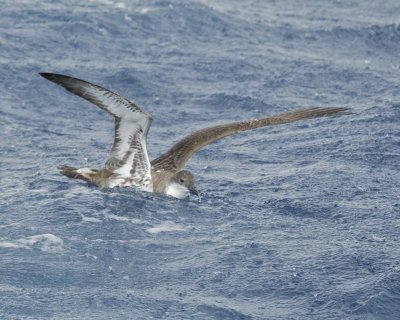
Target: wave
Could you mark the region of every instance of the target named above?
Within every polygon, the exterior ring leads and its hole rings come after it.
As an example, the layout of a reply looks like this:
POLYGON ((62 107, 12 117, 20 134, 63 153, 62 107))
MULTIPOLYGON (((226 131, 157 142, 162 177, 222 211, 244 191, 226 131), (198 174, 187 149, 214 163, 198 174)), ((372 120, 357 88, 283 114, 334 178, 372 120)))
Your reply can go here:
POLYGON ((398 49, 400 44, 400 24, 396 24, 380 25, 374 24, 369 26, 359 27, 335 27, 331 29, 320 30, 310 33, 311 37, 315 36, 315 39, 319 39, 327 37, 330 38, 335 38, 342 41, 349 41, 354 44, 356 44, 358 40, 370 47, 376 47, 382 50, 391 50, 398 49))

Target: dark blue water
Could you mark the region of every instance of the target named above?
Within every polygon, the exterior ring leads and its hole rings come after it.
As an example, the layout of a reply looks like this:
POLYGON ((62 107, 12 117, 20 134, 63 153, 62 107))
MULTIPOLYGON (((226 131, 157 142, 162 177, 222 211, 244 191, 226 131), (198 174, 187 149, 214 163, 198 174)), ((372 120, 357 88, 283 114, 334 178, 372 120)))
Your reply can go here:
POLYGON ((400 76, 400 5, 398 1, 294 1, 207 1, 127 1, 105 0, 79 1, 2 1, 0 22, 0 319, 361 319, 400 319, 400 76), (256 130, 222 140, 198 152, 186 167, 194 172, 203 197, 182 200, 136 191, 130 188, 102 190, 60 175, 55 167, 62 164, 100 168, 112 143, 113 123, 108 115, 37 76, 38 71, 65 73, 106 86, 133 100, 155 117, 148 141, 151 159, 168 149, 177 139, 194 130, 216 123, 259 117, 302 107, 343 106, 352 108, 354 115, 311 120, 256 130))

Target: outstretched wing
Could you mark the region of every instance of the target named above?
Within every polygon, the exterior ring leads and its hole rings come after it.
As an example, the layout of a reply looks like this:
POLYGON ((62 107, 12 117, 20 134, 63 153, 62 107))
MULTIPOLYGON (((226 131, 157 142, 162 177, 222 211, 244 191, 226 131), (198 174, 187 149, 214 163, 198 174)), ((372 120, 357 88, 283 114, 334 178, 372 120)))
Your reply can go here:
POLYGON ((173 171, 179 171, 196 151, 215 141, 240 132, 265 126, 283 124, 305 119, 346 113, 350 113, 347 108, 336 108, 322 107, 320 108, 311 108, 292 111, 265 118, 242 121, 205 128, 188 135, 179 141, 167 152, 151 162, 153 169, 158 170, 163 169, 173 171))
POLYGON ((115 125, 115 133, 114 142, 109 156, 105 164, 105 169, 109 170, 115 174, 117 178, 128 179, 135 185, 145 190, 152 191, 151 168, 147 152, 146 142, 148 131, 152 121, 152 117, 130 101, 109 90, 97 85, 78 79, 64 75, 48 73, 40 73, 41 76, 63 87, 67 90, 81 97, 94 104, 114 117, 115 125))

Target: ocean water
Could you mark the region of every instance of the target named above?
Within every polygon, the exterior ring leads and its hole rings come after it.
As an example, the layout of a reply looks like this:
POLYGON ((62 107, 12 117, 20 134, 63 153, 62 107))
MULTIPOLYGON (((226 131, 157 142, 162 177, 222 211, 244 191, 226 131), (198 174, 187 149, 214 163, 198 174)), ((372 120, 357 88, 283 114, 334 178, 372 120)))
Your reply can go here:
POLYGON ((400 5, 398 1, 326 0, 265 0, 121 1, 113 0, 69 1, 1 0, 0 29, 0 319, 369 319, 400 319, 400 55, 400 5), (113 122, 108 115, 38 76, 41 71, 69 74, 108 87, 131 99, 155 117, 148 139, 150 157, 155 158, 186 133, 209 125, 264 116, 303 107, 340 106, 352 108, 352 115, 303 121, 281 126, 263 128, 227 138, 200 150, 186 166, 195 174, 202 197, 180 200, 126 188, 100 189, 60 175, 55 167, 62 165, 101 167, 112 144, 113 122))

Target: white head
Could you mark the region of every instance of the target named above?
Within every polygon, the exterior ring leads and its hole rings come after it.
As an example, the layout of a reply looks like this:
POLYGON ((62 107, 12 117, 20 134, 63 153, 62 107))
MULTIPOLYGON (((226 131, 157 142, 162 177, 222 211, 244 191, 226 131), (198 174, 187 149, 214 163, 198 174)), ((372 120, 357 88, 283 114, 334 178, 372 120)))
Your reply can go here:
POLYGON ((170 195, 177 198, 182 199, 192 194, 199 195, 199 194, 194 185, 194 177, 189 171, 183 170, 178 172, 171 178, 166 190, 166 194, 170 195))

